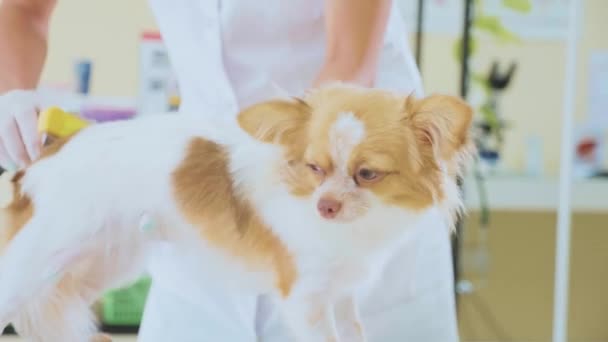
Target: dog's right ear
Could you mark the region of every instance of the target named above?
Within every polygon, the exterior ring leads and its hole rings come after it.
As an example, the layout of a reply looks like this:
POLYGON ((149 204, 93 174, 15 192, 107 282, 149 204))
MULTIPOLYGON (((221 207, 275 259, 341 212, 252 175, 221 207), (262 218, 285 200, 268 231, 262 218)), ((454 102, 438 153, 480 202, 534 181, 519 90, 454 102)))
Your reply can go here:
POLYGON ((241 111, 238 115, 238 122, 241 128, 254 138, 263 142, 279 144, 285 145, 294 143, 300 139, 305 131, 311 114, 311 110, 308 104, 302 100, 296 98, 291 100, 272 100, 255 104, 241 111))

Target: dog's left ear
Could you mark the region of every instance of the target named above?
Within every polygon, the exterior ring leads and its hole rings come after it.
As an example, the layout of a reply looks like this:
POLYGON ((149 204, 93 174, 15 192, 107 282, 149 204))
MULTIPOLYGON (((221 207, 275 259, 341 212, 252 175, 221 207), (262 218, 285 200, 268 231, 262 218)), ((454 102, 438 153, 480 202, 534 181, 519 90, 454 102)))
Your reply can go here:
POLYGON ((417 138, 420 144, 424 146, 430 146, 434 151, 436 157, 446 160, 450 160, 456 154, 469 145, 469 133, 473 115, 473 110, 466 102, 459 98, 454 96, 440 95, 432 95, 417 101, 412 95, 406 101, 406 115, 405 120, 412 127, 417 138))
POLYGON ((297 99, 290 100, 272 100, 255 104, 241 111, 238 116, 238 123, 243 130, 256 139, 268 143, 283 144, 283 145, 292 143, 300 138, 306 127, 311 114, 310 108, 303 100, 297 99))

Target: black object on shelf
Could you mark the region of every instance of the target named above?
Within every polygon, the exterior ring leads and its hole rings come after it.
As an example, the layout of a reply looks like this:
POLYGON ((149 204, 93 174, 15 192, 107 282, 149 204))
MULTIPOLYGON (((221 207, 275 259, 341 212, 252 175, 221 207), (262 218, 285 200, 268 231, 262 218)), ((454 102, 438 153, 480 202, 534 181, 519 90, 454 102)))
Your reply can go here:
POLYGON ((511 63, 506 73, 499 73, 499 66, 498 61, 493 61, 491 69, 488 78, 488 83, 491 89, 496 90, 503 90, 508 87, 512 79, 517 66, 518 65, 514 62, 511 63))

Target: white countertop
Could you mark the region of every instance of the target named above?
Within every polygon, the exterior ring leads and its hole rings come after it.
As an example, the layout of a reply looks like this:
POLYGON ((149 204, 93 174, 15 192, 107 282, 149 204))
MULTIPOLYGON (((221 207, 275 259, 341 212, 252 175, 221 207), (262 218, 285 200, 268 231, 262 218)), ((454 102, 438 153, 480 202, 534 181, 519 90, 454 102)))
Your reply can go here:
MULTIPOLYGON (((490 210, 522 211, 557 211, 559 192, 557 178, 537 178, 521 176, 491 176, 486 178, 485 184, 490 210)), ((579 212, 601 212, 608 213, 608 178, 594 178, 582 180, 575 180, 572 185, 572 210, 579 212)), ((479 195, 477 191, 477 185, 473 178, 466 178, 465 183, 465 202, 468 210, 479 210, 479 195)))

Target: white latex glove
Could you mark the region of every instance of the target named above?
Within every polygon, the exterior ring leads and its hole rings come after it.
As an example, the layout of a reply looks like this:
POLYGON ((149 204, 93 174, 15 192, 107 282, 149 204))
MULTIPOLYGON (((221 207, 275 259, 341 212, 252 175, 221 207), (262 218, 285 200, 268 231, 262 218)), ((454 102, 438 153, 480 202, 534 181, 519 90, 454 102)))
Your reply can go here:
POLYGON ((14 90, 0 96, 0 165, 3 169, 11 171, 26 166, 39 156, 42 144, 41 137, 37 131, 37 119, 40 106, 39 96, 36 91, 14 90))

